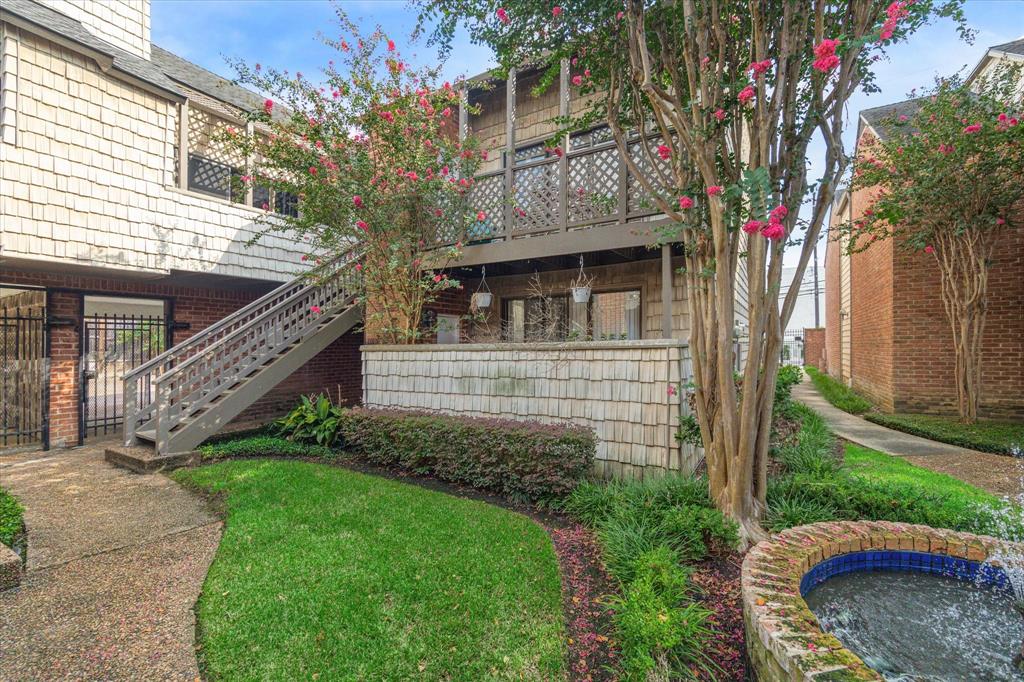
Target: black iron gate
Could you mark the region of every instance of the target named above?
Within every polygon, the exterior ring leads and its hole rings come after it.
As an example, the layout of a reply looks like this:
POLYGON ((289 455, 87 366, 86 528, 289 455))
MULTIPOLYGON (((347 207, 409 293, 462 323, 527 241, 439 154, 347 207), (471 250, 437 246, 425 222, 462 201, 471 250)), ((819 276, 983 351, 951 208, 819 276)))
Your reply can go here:
POLYGON ((83 316, 82 337, 82 412, 80 433, 87 437, 119 432, 123 421, 123 374, 166 350, 168 342, 168 323, 160 316, 102 314, 83 316))
POLYGON ((41 443, 45 441, 47 380, 48 376, 46 318, 45 307, 20 307, 12 309, 0 309, 0 448, 41 443))
POLYGON ((791 330, 785 332, 781 354, 781 362, 785 365, 793 365, 802 366, 804 363, 804 342, 802 330, 791 330))

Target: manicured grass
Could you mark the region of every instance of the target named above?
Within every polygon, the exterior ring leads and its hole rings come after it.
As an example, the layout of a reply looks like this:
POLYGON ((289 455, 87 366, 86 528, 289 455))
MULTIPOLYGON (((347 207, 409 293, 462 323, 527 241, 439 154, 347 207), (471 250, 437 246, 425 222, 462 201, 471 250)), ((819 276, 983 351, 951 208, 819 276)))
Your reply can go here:
POLYGON ((16 536, 21 532, 23 525, 23 508, 16 498, 4 489, 0 487, 0 543, 11 546, 16 536))
POLYGON ((886 414, 872 413, 864 416, 870 421, 900 431, 942 442, 986 452, 1001 454, 1011 454, 1024 453, 1024 423, 1014 423, 991 421, 980 421, 972 425, 963 424, 955 417, 909 414, 886 414))
POLYGON ((209 679, 311 680, 422 679, 470 680, 491 679, 564 679, 564 637, 558 564, 546 531, 527 517, 487 504, 322 464, 292 461, 230 461, 174 473, 177 481, 226 496, 226 529, 198 604, 200 657, 209 679))
POLYGON ((905 460, 853 444, 849 443, 845 445, 844 468, 853 476, 864 480, 924 488, 943 497, 985 504, 1000 504, 999 498, 992 494, 949 475, 932 471, 909 463, 905 460))
POLYGON ((811 378, 812 382, 819 392, 834 406, 851 414, 860 415, 872 409, 872 403, 860 396, 844 385, 816 368, 811 366, 804 367, 811 378))

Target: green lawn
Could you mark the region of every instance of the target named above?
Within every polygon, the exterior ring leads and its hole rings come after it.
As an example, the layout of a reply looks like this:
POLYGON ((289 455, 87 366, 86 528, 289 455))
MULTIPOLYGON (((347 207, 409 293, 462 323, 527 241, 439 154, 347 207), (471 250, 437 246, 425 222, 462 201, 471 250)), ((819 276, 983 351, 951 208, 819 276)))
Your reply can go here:
POLYGON ((905 460, 847 442, 845 448, 844 467, 851 475, 864 481, 925 489, 948 501, 954 500, 999 505, 1000 499, 992 494, 949 475, 932 471, 909 463, 905 460))
POLYGON ((884 414, 872 413, 864 416, 870 421, 894 429, 938 441, 987 452, 1002 454, 1012 454, 1024 451, 1024 423, 1013 423, 983 420, 971 425, 962 424, 956 417, 909 414, 884 414))
POLYGON ((10 546, 12 545, 16 536, 21 532, 22 528, 23 508, 14 496, 2 488, 0 488, 0 543, 10 546))
POLYGON ((491 505, 326 465, 289 461, 244 460, 226 462, 173 473, 176 481, 225 495, 226 529, 197 606, 202 661, 209 679, 320 680, 404 679, 417 678, 455 680, 564 678, 564 637, 558 563, 546 531, 526 517, 491 505))

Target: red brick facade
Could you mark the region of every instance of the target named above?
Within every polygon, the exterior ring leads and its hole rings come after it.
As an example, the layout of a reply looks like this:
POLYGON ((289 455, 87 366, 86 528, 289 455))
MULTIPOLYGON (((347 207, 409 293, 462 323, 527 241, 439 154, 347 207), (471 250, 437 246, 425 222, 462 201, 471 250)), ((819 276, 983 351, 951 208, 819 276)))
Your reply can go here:
MULTIPOLYGON (((956 414, 957 407, 953 373, 955 361, 950 326, 941 301, 939 271, 931 256, 919 251, 908 250, 890 240, 883 240, 850 257, 851 373, 852 387, 885 411, 945 414, 956 414)), ((1007 232, 995 251, 989 275, 988 297, 989 309, 983 343, 981 416, 1024 420, 1024 231, 1007 232)), ((830 241, 826 259, 826 354, 830 374, 839 377, 840 331, 839 244, 830 241)), ((852 215, 832 216, 832 225, 860 217, 869 206, 866 190, 852 195, 852 215)))
MULTIPOLYGON (((171 322, 188 327, 173 330, 173 342, 177 344, 253 300, 270 288, 270 284, 258 290, 239 291, 213 288, 185 287, 124 278, 68 275, 55 273, 4 271, 2 282, 8 286, 45 286, 49 292, 49 317, 67 320, 72 324, 50 327, 49 435, 53 447, 79 444, 79 417, 81 409, 80 365, 81 345, 81 302, 83 294, 149 296, 170 301, 171 322)), ((338 339, 235 419, 234 424, 262 423, 282 414, 295 403, 299 395, 314 392, 329 393, 333 399, 344 404, 356 404, 362 400, 360 348, 363 338, 362 331, 352 331, 338 339)))
POLYGON ((814 366, 823 371, 827 371, 827 365, 825 353, 825 329, 820 327, 818 328, 806 328, 803 330, 804 346, 804 364, 814 366))

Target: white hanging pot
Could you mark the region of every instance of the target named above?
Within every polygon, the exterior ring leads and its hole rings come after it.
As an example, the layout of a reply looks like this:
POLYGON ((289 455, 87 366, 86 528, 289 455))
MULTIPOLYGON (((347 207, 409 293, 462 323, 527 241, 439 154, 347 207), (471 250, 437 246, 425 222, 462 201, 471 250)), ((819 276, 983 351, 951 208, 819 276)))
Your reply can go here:
POLYGON ((486 309, 491 305, 492 299, 492 293, 488 291, 474 292, 472 303, 474 308, 481 309, 486 309))
POLYGON ((585 303, 589 301, 591 293, 591 286, 583 286, 579 287, 571 287, 573 298, 575 303, 585 303))
POLYGON ((634 310, 640 307, 640 296, 638 292, 630 292, 627 296, 625 302, 625 306, 624 306, 626 310, 634 310))

